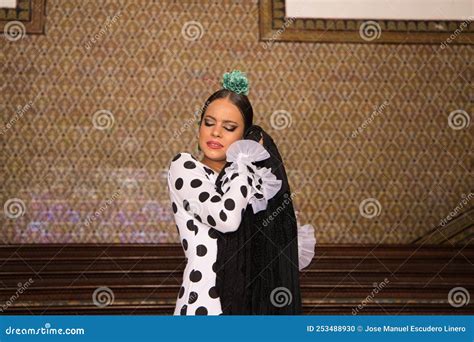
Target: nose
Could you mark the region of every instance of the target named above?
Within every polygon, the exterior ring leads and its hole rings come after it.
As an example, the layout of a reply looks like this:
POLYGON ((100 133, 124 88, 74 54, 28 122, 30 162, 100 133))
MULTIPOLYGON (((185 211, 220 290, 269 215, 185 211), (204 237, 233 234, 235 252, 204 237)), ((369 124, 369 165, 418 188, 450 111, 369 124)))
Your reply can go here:
POLYGON ((219 137, 221 136, 221 129, 218 125, 214 125, 214 127, 212 131, 212 136, 219 137))

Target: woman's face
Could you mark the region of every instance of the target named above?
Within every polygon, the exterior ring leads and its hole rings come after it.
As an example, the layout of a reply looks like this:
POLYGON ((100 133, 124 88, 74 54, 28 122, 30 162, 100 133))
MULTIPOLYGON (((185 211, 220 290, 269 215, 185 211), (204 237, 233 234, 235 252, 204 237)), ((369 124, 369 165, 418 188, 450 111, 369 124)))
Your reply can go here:
POLYGON ((219 161, 226 160, 226 152, 229 146, 234 142, 243 138, 244 128, 244 123, 242 114, 236 106, 226 98, 221 98, 214 101, 208 106, 199 129, 199 146, 207 158, 212 160, 219 161), (212 144, 213 141, 218 144, 212 144))

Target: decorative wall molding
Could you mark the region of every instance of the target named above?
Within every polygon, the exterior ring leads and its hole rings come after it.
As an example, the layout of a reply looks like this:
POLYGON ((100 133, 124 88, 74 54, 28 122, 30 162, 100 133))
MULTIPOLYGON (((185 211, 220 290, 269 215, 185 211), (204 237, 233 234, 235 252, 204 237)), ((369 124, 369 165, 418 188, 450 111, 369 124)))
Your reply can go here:
MULTIPOLYGON (((25 29, 24 33, 33 34, 44 34, 45 32, 44 28, 45 24, 46 6, 46 0, 17 0, 17 4, 16 8, 4 8, 0 7, 0 33, 5 34, 9 27, 9 23, 18 22, 22 24, 25 29)), ((16 26, 16 30, 19 30, 18 26, 16 26)))
POLYGON ((472 20, 460 21, 434 21, 390 20, 351 20, 343 20, 308 18, 289 18, 285 16, 285 6, 286 0, 261 0, 259 4, 260 28, 260 39, 264 41, 328 42, 377 43, 418 43, 449 44, 474 44, 474 24, 472 20))

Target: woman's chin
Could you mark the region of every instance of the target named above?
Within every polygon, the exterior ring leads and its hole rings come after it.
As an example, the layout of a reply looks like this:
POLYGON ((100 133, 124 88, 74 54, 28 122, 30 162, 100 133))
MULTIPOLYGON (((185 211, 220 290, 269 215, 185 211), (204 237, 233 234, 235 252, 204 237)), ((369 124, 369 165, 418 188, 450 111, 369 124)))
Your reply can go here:
POLYGON ((219 159, 217 160, 224 158, 225 160, 226 156, 224 148, 217 149, 213 149, 206 146, 204 150, 204 153, 208 158, 213 159, 219 159))

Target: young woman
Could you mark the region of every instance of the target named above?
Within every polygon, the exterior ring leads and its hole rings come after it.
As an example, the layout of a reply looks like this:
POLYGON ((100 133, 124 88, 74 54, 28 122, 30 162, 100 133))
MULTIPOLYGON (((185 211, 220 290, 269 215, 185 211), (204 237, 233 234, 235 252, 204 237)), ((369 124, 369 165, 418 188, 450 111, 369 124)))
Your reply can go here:
POLYGON ((183 282, 178 294, 174 315, 219 315, 223 313, 219 294, 216 287, 217 234, 234 232, 238 229, 248 204, 260 208, 280 190, 282 184, 269 169, 255 167, 255 163, 271 157, 262 145, 255 141, 242 139, 252 126, 253 110, 247 97, 248 91, 248 82, 244 74, 236 71, 224 75, 223 88, 209 97, 202 111, 199 132, 199 146, 205 157, 200 161, 187 152, 178 153, 170 164, 168 175, 168 186, 175 220, 187 261, 183 276, 183 282), (215 184, 220 172, 225 176, 225 183, 218 189, 215 184))

